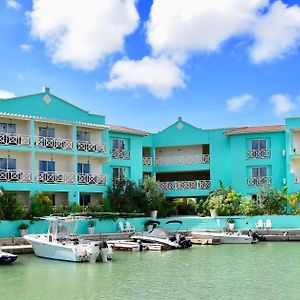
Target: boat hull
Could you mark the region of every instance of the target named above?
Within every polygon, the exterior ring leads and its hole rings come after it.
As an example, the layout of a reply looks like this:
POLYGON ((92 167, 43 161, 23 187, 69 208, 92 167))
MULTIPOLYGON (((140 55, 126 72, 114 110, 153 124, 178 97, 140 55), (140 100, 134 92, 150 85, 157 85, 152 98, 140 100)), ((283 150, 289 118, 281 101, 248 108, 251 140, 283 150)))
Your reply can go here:
POLYGON ((4 265, 12 263, 16 261, 17 259, 17 255, 12 254, 4 252, 2 252, 0 256, 0 265, 4 265))
POLYGON ((221 244, 252 244, 256 243, 256 239, 255 241, 252 237, 245 235, 238 234, 224 233, 202 232, 193 232, 192 234, 195 236, 203 238, 215 238, 219 240, 221 244))

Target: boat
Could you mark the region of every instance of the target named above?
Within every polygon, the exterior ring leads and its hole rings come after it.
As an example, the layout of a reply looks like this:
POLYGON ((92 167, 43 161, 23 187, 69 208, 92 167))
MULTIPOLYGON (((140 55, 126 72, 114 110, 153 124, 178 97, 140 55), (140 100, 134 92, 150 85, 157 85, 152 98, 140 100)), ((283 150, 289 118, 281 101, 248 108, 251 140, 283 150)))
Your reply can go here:
MULTIPOLYGON (((177 232, 174 234, 158 226, 161 223, 158 221, 154 221, 150 220, 145 223, 146 226, 150 227, 148 232, 135 233, 135 234, 131 236, 131 239, 135 241, 140 241, 143 243, 156 243, 161 244, 163 249, 184 249, 188 248, 192 246, 192 242, 183 235, 177 232)), ((172 220, 165 223, 168 224, 173 223, 182 224, 182 221, 172 220)))
POLYGON ((15 262, 17 259, 17 255, 2 251, 1 245, 0 247, 0 265, 9 264, 15 262))
POLYGON ((122 251, 142 251, 146 250, 145 246, 140 242, 136 242, 127 240, 109 240, 108 239, 107 244, 110 245, 113 250, 122 251))
POLYGON ((248 235, 240 233, 241 232, 228 232, 224 231, 220 232, 200 231, 193 231, 192 234, 195 238, 206 238, 219 239, 221 244, 254 244, 258 241, 263 239, 263 237, 250 230, 248 235))
POLYGON ((80 216, 71 215, 66 217, 55 216, 45 217, 41 219, 49 220, 48 234, 30 234, 23 236, 31 245, 36 256, 50 259, 75 262, 95 262, 102 259, 103 263, 112 258, 112 251, 105 241, 96 242, 82 239, 75 235, 78 220, 88 218, 80 216))

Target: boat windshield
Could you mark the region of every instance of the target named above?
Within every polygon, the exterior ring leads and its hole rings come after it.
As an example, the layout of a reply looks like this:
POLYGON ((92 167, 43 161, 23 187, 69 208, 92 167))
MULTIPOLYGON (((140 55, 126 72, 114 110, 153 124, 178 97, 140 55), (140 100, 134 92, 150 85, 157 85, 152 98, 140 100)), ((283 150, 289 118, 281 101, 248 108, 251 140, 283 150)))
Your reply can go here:
POLYGON ((153 230, 149 231, 147 235, 160 238, 169 238, 175 235, 173 235, 173 234, 161 228, 154 228, 153 230))
POLYGON ((76 221, 74 220, 55 219, 54 219, 52 220, 50 220, 49 229, 49 233, 52 234, 59 236, 74 235, 76 231, 76 221))

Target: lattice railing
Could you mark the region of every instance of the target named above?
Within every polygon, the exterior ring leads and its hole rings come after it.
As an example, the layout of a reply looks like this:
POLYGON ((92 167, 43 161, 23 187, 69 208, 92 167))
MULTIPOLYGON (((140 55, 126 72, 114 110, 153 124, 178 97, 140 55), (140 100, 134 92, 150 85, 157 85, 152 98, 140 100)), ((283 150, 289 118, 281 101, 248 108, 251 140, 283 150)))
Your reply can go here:
POLYGON ((0 145, 13 145, 30 147, 31 145, 31 137, 28 135, 18 134, 0 133, 0 145))
POLYGON ((37 171, 37 181, 41 183, 57 183, 70 184, 74 184, 75 182, 75 173, 71 172, 60 172, 58 171, 54 172, 50 171, 46 172, 39 171, 38 173, 37 171))
POLYGON ((106 148, 107 150, 106 144, 100 144, 94 143, 87 141, 77 141, 77 150, 80 151, 93 152, 106 153, 106 148))
POLYGON ((271 177, 265 176, 261 176, 263 177, 253 177, 247 178, 247 185, 250 186, 256 186, 267 185, 271 185, 272 180, 271 177))
POLYGON ((32 173, 31 171, 23 170, 11 170, 3 169, 1 170, 0 171, 0 181, 3 182, 32 182, 32 173))
POLYGON ((194 181, 174 181, 164 182, 160 182, 160 190, 168 191, 169 190, 198 190, 196 189, 205 190, 209 190, 211 185, 211 184, 210 180, 198 180, 194 181))
POLYGON ((152 164, 152 158, 150 157, 142 157, 142 164, 145 166, 151 166, 152 164))
POLYGON ((196 154, 194 155, 188 155, 176 156, 160 157, 156 157, 155 160, 155 165, 161 165, 159 166, 168 165, 182 165, 201 164, 209 164, 210 162, 210 154, 196 154))
POLYGON ((78 184, 89 185, 106 185, 106 175, 100 175, 88 173, 78 173, 78 184))
POLYGON ((47 137, 37 136, 35 140, 36 147, 43 148, 61 149, 64 150, 72 150, 73 148, 73 141, 72 139, 58 138, 47 137))
POLYGON ((271 149, 261 149, 259 150, 248 150, 246 153, 246 158, 249 159, 263 159, 270 158, 271 156, 271 149))
POLYGON ((130 158, 130 152, 129 150, 121 149, 113 149, 112 148, 111 153, 112 158, 116 159, 120 159, 129 160, 130 158))

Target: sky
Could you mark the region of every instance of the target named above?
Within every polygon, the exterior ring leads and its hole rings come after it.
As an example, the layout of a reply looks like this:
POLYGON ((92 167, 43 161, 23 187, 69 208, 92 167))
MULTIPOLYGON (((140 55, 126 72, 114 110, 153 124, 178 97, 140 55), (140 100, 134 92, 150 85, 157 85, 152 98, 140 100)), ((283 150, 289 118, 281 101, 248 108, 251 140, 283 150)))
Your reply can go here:
POLYGON ((152 132, 160 131, 176 121, 179 116, 196 127, 205 128, 222 128, 249 125, 283 124, 285 117, 300 116, 300 1, 292 0, 276 1, 258 0, 51 0, 0 0, 0 99, 39 93, 43 86, 49 86, 52 93, 88 111, 105 116, 108 124, 121 125, 152 132))

